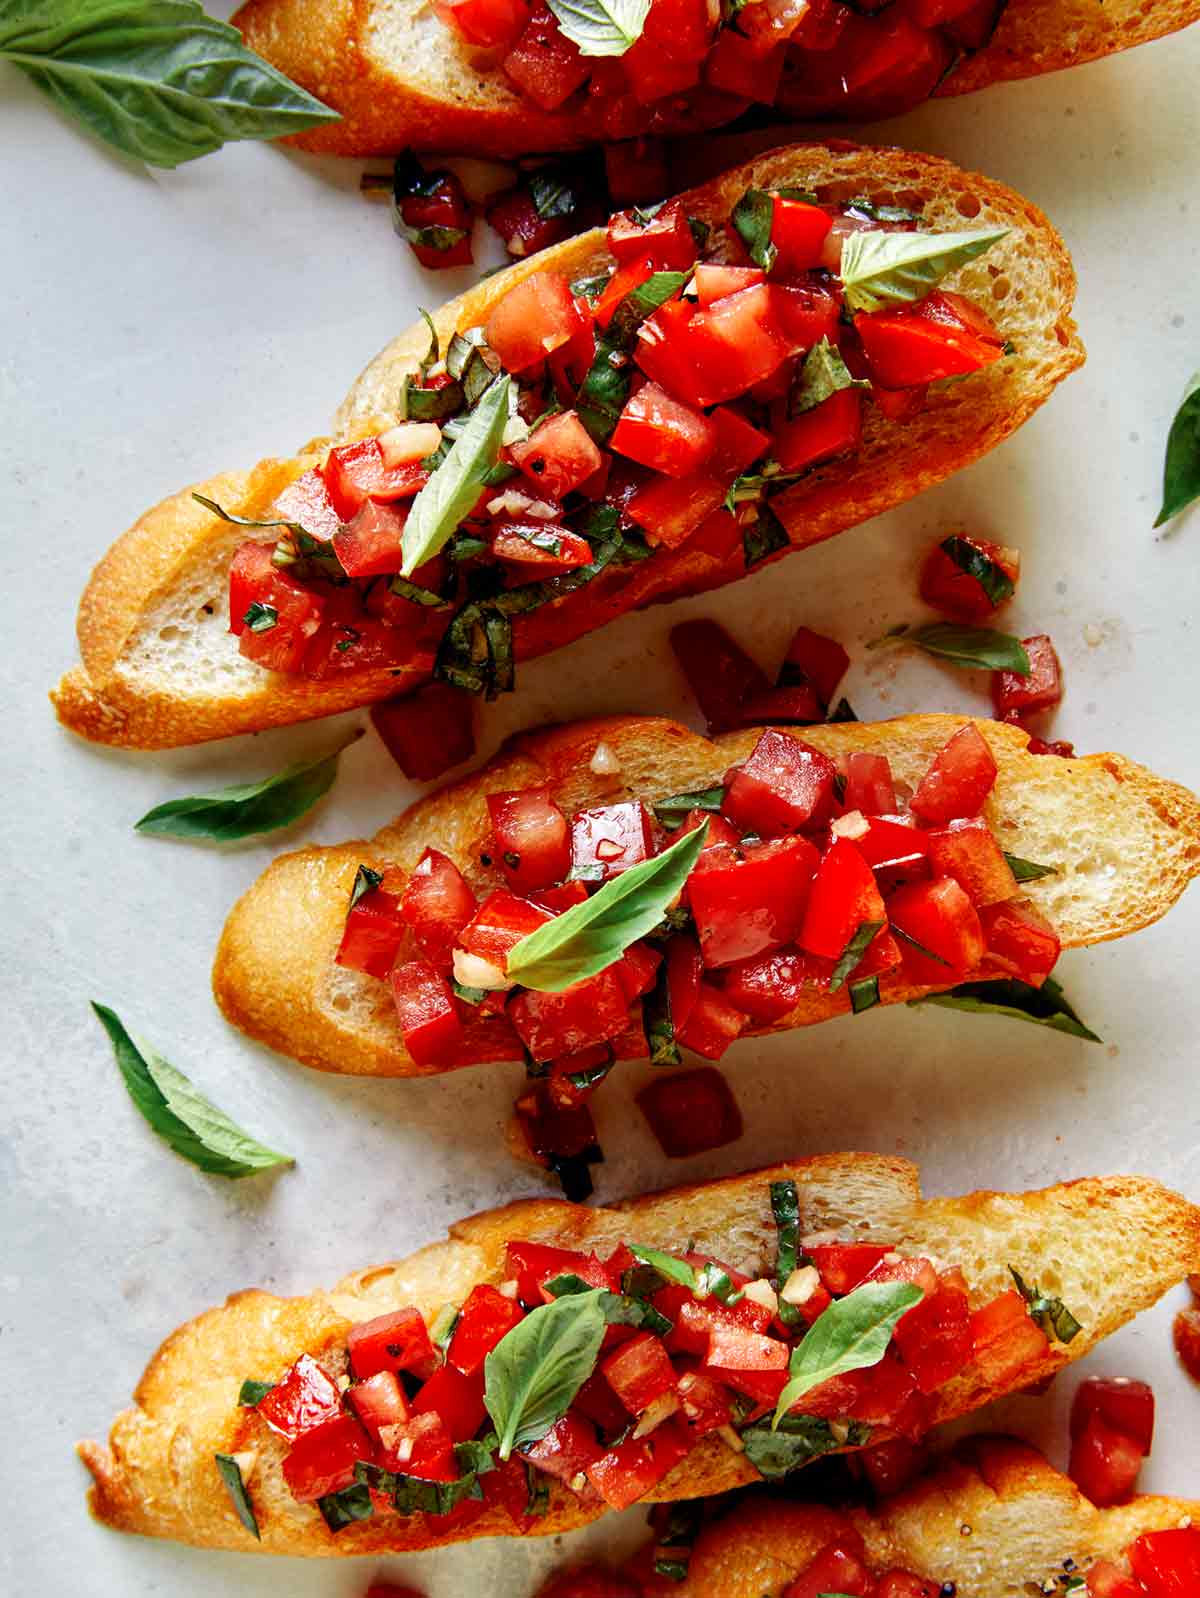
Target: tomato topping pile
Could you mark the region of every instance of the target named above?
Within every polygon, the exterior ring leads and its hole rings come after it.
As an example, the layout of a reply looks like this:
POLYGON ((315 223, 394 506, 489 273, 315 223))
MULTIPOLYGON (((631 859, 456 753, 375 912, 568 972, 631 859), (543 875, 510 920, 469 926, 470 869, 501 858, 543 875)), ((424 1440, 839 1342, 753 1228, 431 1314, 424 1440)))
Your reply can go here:
MULTIPOLYGON (((920 218, 864 199, 830 207, 792 190, 748 190, 719 228, 689 218, 679 204, 616 213, 609 222, 610 273, 572 283, 555 270, 535 271, 498 300, 484 325, 432 346, 399 393, 395 426, 334 448, 281 493, 263 523, 279 536, 239 546, 230 570, 230 628, 244 657, 265 668, 324 683, 355 672, 404 673, 492 697, 512 686, 515 659, 555 647, 624 607, 641 565, 682 550, 715 581, 727 581, 790 549, 789 532, 773 505, 806 474, 856 455, 871 405, 887 420, 920 409, 928 384, 989 365, 1003 356, 1003 338, 974 305, 936 287, 919 300, 880 310, 857 309, 839 275, 845 241, 911 235, 920 218)), ((412 237, 445 243, 463 230, 450 174, 423 173, 400 207, 412 237)), ((436 725, 443 701, 434 698, 414 731, 390 711, 390 741, 406 770, 421 776, 436 764, 436 725)), ((804 719, 823 666, 804 681, 756 685, 756 719, 804 719)), ((1047 681, 1041 671, 1016 691, 1046 703, 1047 681)), ((467 743, 457 712, 455 748, 467 743)))
POLYGON ((1141 1464, 1151 1451, 1155 1408, 1153 1391, 1146 1383, 1126 1378, 1092 1378, 1084 1381, 1076 1391, 1071 1414, 1071 1449, 1069 1473, 1084 1494, 1098 1507, 1107 1507, 1128 1500, 1134 1490, 1141 1464))
MULTIPOLYGON (((973 1309, 963 1272, 921 1256, 903 1257, 882 1245, 840 1241, 831 1233, 800 1237, 798 1190, 787 1180, 770 1188, 780 1243, 771 1274, 753 1278, 705 1254, 668 1255, 630 1241, 599 1255, 523 1240, 506 1244, 502 1280, 475 1285, 461 1305, 444 1308, 430 1326, 416 1309, 404 1307, 351 1327, 344 1345, 301 1357, 272 1384, 247 1382, 241 1402, 258 1417, 245 1420, 239 1445, 253 1448, 253 1427, 264 1424, 288 1445, 281 1471, 294 1499, 317 1504, 332 1530, 390 1511, 427 1514, 439 1531, 500 1508, 518 1532, 529 1530, 546 1507, 544 1486, 553 1479, 587 1504, 624 1508, 644 1497, 700 1440, 715 1431, 769 1475, 780 1475, 822 1452, 863 1446, 875 1431, 915 1440, 932 1424, 939 1388, 986 1358, 1010 1385, 1042 1359, 1049 1343, 1020 1296, 1010 1291, 973 1309), (793 1404, 780 1398, 809 1330, 834 1303, 868 1284, 873 1303, 887 1287, 897 1302, 886 1352, 862 1365, 852 1353, 843 1374, 811 1384, 793 1404), (556 1316, 556 1369, 572 1372, 554 1414, 513 1426, 512 1395, 496 1362, 537 1362, 546 1313, 556 1316), (519 1441, 510 1453, 499 1444, 506 1427, 519 1441), (772 1414, 783 1402, 782 1428, 772 1429, 772 1414), (577 1359, 566 1348, 576 1340, 587 1347, 577 1359)), ((868 1589, 825 1581, 818 1590, 857 1593, 868 1589)))

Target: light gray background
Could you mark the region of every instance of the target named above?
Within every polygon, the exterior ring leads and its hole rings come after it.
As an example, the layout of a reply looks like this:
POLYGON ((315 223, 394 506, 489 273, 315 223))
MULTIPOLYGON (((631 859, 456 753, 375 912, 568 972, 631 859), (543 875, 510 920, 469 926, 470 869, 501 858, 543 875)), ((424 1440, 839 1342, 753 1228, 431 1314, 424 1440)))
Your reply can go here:
MULTIPOLYGON (((290 835, 224 853, 135 837, 131 822, 158 799, 253 777, 335 742, 343 728, 321 724, 168 755, 136 757, 89 748, 57 729, 44 695, 74 656, 73 609, 90 564, 145 506, 190 480, 294 446, 322 429, 356 371, 416 310, 465 285, 466 275, 422 276, 380 209, 358 198, 358 167, 241 145, 171 175, 130 172, 67 127, 7 68, 0 79, 0 148, 7 221, 1 257, 0 444, 8 693, 3 784, 7 1114, 0 1154, 6 1191, 0 1297, 6 1419, 4 1590, 206 1597, 224 1590, 324 1598, 361 1593, 375 1564, 257 1560, 125 1539, 89 1524, 74 1440, 103 1433, 159 1340, 184 1318, 250 1283, 294 1293, 437 1236, 451 1219, 535 1187, 499 1141, 517 1068, 481 1069, 421 1083, 365 1083, 318 1076, 250 1045, 224 1025, 207 993, 210 953, 230 902, 282 846, 370 831, 414 796, 372 735, 348 752, 336 791, 290 835), (278 1179, 233 1184, 199 1174, 160 1146, 128 1102, 87 999, 106 1000, 244 1124, 299 1161, 278 1179)), ((1166 426, 1200 351, 1200 255, 1194 197, 1200 31, 1089 68, 924 109, 883 132, 989 172, 1042 204, 1067 236, 1082 277, 1077 312, 1091 361, 1012 442, 919 502, 718 595, 628 619, 557 657, 521 669, 521 690, 487 717, 484 751, 515 727, 598 709, 693 713, 666 648, 671 622, 713 612, 771 665, 801 621, 844 638, 856 656, 848 693, 861 715, 985 706, 984 683, 909 657, 864 657, 863 642, 916 612, 915 572, 930 541, 960 527, 1021 546, 1025 573, 1012 625, 1052 633, 1065 662, 1068 692, 1054 729, 1084 750, 1116 748, 1200 788, 1195 616, 1200 602, 1200 514, 1160 539, 1152 533, 1166 426)), ((600 1096, 601 1198, 816 1150, 875 1148, 921 1159, 929 1192, 1035 1185, 1078 1174, 1127 1170, 1156 1174, 1200 1199, 1195 997, 1200 890, 1163 923, 1130 941, 1064 959, 1067 991, 1108 1044, 1101 1049, 999 1019, 890 1010, 732 1049, 726 1063, 748 1127, 741 1143, 689 1162, 665 1163, 631 1102, 645 1070, 627 1066, 600 1096)), ((1160 1431, 1146 1486, 1200 1494, 1200 1395, 1173 1363, 1168 1328, 1182 1292, 1105 1347, 1086 1368, 1152 1378, 1160 1401, 1160 1431)), ((383 1565, 445 1598, 473 1579, 518 1598, 561 1552, 549 1543, 494 1542, 383 1565)), ((1015 1423, 1060 1449, 1071 1378, 1047 1397, 1010 1408, 1015 1423)), ((634 1510, 592 1537, 637 1536, 634 1510)))

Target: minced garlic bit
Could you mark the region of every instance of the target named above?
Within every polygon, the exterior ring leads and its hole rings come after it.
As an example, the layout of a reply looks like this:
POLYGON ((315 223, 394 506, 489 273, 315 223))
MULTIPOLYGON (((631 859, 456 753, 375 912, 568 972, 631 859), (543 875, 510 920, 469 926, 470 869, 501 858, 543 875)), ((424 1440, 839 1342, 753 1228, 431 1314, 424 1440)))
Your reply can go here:
POLYGON ((454 948, 452 957, 454 978, 462 986, 490 991, 510 989, 514 984, 499 967, 483 958, 460 948, 454 948))
POLYGON ((236 1453, 231 1456, 238 1468, 243 1483, 248 1482, 256 1469, 258 1454, 254 1449, 236 1453))
POLYGON ((870 832, 870 823, 861 811, 853 810, 831 822, 831 833, 836 837, 855 841, 870 832))
POLYGON ((515 1301, 518 1293, 518 1282, 516 1278, 504 1280, 499 1286, 498 1291, 502 1296, 515 1301))
POLYGON ((614 775, 621 771, 620 762, 615 752, 610 745, 602 741, 596 745, 589 766, 592 772, 601 775, 614 775))
POLYGON ((774 1315, 778 1307, 778 1298, 774 1288, 770 1282, 765 1279, 758 1279, 746 1284, 742 1291, 743 1297, 751 1300, 771 1311, 774 1315))
POLYGON ((422 459, 436 452, 441 445, 442 433, 439 424, 431 422, 402 422, 379 435, 378 441, 385 465, 389 467, 395 467, 422 459))
POLYGON ((579 1472, 573 1477, 572 1477, 569 1484, 572 1490, 577 1493, 581 1493, 588 1487, 588 1480, 586 1476, 583 1472, 579 1472))
POLYGON ((669 1391, 662 1394, 649 1405, 643 1413, 632 1434, 635 1440, 650 1433, 680 1408, 680 1402, 676 1393, 669 1391))
POLYGON ((539 520, 553 520, 559 513, 556 507, 545 501, 533 497, 513 488, 508 488, 503 493, 492 498, 486 506, 487 513, 493 516, 503 514, 516 517, 524 516, 539 520))
POLYGON ((508 419, 505 425, 502 436, 502 443, 507 446, 522 442, 529 437, 531 431, 529 425, 519 414, 514 412, 508 419))
POLYGON ((814 1266, 804 1266, 793 1271, 789 1276, 781 1291, 783 1301, 793 1306, 798 1306, 807 1302, 820 1286, 820 1274, 814 1266))
POLYGON ((833 1420, 829 1424, 830 1434, 839 1445, 844 1445, 849 1439, 849 1422, 833 1420))

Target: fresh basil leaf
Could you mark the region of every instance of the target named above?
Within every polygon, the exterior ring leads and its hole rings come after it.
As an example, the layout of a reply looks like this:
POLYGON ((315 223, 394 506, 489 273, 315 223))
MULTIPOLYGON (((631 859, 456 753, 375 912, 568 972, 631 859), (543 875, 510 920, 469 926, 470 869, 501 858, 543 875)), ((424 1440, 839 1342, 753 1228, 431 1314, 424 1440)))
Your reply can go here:
POLYGON ((631 378, 629 354, 641 324, 660 307, 679 293, 687 280, 688 273, 657 270, 622 299, 613 314, 607 328, 598 340, 592 364, 581 386, 576 403, 577 413, 595 442, 603 443, 611 433, 628 397, 631 378))
POLYGON ((664 958, 658 966, 653 987, 643 997, 642 1018, 649 1051, 650 1065, 658 1067, 672 1067, 682 1065, 682 1057, 676 1038, 674 1022, 671 1009, 668 961, 664 958))
POLYGON ((217 1470, 239 1519, 243 1525, 256 1539, 261 1541, 261 1535, 254 1509, 244 1482, 238 1462, 234 1456, 222 1453, 214 1453, 214 1459, 217 1470))
POLYGON ((485 1358, 485 1404, 499 1437, 499 1457, 505 1461, 517 1446, 539 1441, 565 1412, 585 1380, 592 1374, 607 1325, 600 1304, 601 1290, 594 1289, 587 1293, 572 1295, 535 1308, 507 1333, 485 1358))
POLYGON ((666 831, 674 831, 681 825, 690 811, 696 809, 718 813, 723 802, 725 790, 723 786, 719 785, 706 789, 674 795, 654 804, 653 809, 656 818, 666 831))
POLYGON ((698 1298, 713 1297, 723 1304, 729 1305, 738 1302, 743 1296, 740 1290, 735 1289, 733 1282, 727 1271, 714 1261, 706 1261, 697 1273, 694 1292, 698 1298))
POLYGON ((820 341, 809 350, 796 370, 789 395, 788 414, 793 418, 818 406, 838 392, 847 388, 870 389, 868 380, 853 378, 838 349, 824 336, 820 341))
POLYGON ((875 975, 850 983, 849 990, 852 1013, 857 1014, 874 1007, 880 1003, 879 976, 875 975))
POLYGON ((233 785, 210 794, 184 797, 166 801, 145 814, 134 826, 137 831, 152 835, 227 843, 285 827, 306 813, 334 785, 340 754, 363 734, 357 730, 346 744, 319 759, 296 763, 257 783, 233 785))
POLYGON ((447 456, 414 499, 402 535, 403 561, 401 575, 409 579, 415 569, 438 553, 476 503, 487 472, 496 464, 509 414, 511 379, 506 374, 489 385, 469 417, 447 456))
POLYGON ((743 530, 743 547, 745 567, 749 570, 789 545, 790 541, 786 528, 765 501, 759 508, 757 518, 747 523, 743 530))
POLYGON ((245 528, 256 529, 284 528, 293 532, 304 533, 305 529, 298 523, 284 519, 263 519, 243 517, 225 510, 220 504, 208 497, 193 491, 190 497, 211 513, 227 523, 245 528))
POLYGON ((20 68, 59 109, 122 154, 156 167, 171 169, 237 140, 275 138, 338 119, 338 115, 247 49, 235 27, 208 16, 194 0, 2 0, 0 7, 0 56, 20 68))
POLYGON ((1007 671, 1028 678, 1031 669, 1027 652, 1018 638, 989 629, 946 622, 937 622, 915 627, 903 626, 893 629, 867 646, 872 649, 898 642, 913 644, 932 656, 965 668, 1007 671))
POLYGON ((1057 874, 1060 869, 1056 866, 1051 866, 1029 861, 1004 851, 1004 857, 1013 873, 1015 880, 1019 883, 1036 880, 1049 875, 1057 874))
POLYGON ((130 1098, 153 1130, 177 1153, 207 1173, 237 1178, 293 1163, 292 1159, 267 1148, 244 1132, 149 1045, 134 1037, 110 1008, 93 1002, 92 1008, 108 1034, 130 1098))
POLYGON ((355 1475, 358 1482, 365 1487, 388 1496, 394 1509, 403 1516, 416 1514, 447 1515, 464 1500, 483 1498, 476 1472, 470 1471, 450 1482, 437 1482, 390 1471, 362 1460, 355 1463, 355 1475))
POLYGON ((423 608, 445 608, 448 602, 443 596, 397 575, 393 575, 388 581, 389 591, 423 608))
POLYGON ((408 374, 402 383, 397 411, 401 420, 428 422, 444 420, 457 414, 463 406, 465 397, 462 385, 456 381, 440 386, 427 387, 417 383, 408 374))
POLYGON ((953 535, 942 541, 940 547, 962 571, 977 581, 993 607, 998 607, 1010 599, 1015 591, 1015 585, 1009 574, 969 540, 957 535, 953 535))
MULTIPOLYGON (((800 1264, 801 1252, 799 1241, 799 1197, 796 1183, 790 1179, 770 1183, 770 1194, 773 1216, 777 1230, 777 1251, 775 1273, 775 1285, 779 1293, 800 1264)), ((801 1318, 798 1307, 780 1298, 778 1304, 778 1315, 781 1322, 788 1326, 797 1325, 801 1318)))
POLYGON ((1189 380, 1168 434, 1164 463, 1162 505, 1153 525, 1157 528, 1183 511, 1200 496, 1200 370, 1189 380))
POLYGON ((694 1292, 697 1284, 696 1271, 690 1263, 648 1246, 630 1243, 629 1247, 634 1256, 643 1264, 653 1268, 666 1280, 686 1287, 694 1292))
POLYGON ((660 853, 610 880, 588 899, 569 908, 521 939, 508 954, 507 973, 517 984, 545 992, 558 992, 599 972, 618 960, 631 944, 653 929, 682 889, 699 856, 709 829, 707 820, 660 853))
POLYGON ((434 1345, 444 1352, 449 1345, 461 1317, 460 1307, 448 1303, 440 1308, 430 1326, 430 1338, 434 1345))
POLYGON ((336 1534, 348 1526, 372 1518, 374 1508, 369 1487, 360 1482, 317 1499, 317 1507, 331 1533, 336 1534))
POLYGON ((730 219, 755 265, 769 273, 778 258, 778 248, 771 242, 775 200, 770 192, 752 187, 745 191, 734 207, 730 219))
POLYGON ((563 33, 585 57, 611 57, 623 55, 641 36, 650 7, 650 0, 546 0, 563 33))
POLYGON ((245 1379, 241 1385, 237 1402, 239 1407, 256 1407, 266 1395, 275 1389, 276 1383, 252 1379, 245 1379))
POLYGON ((1065 1305, 1060 1297, 1043 1294, 1035 1284, 1028 1284, 1014 1267, 1009 1265, 1008 1269, 1019 1292, 1026 1302, 1030 1316, 1034 1320, 1049 1339, 1068 1345, 1082 1330, 1082 1325, 1065 1305))
POLYGON ((847 945, 837 962, 829 979, 828 989, 831 993, 839 990, 852 970, 860 963, 873 939, 886 923, 883 921, 861 923, 847 945))
POLYGON ((272 629, 278 624, 278 610, 273 606, 256 601, 252 601, 243 615, 243 624, 253 633, 261 633, 272 629))
POLYGON ((849 234, 843 242, 840 272, 845 302, 851 311, 875 312, 899 304, 921 300, 954 269, 981 255, 1010 232, 1007 226, 973 231, 937 233, 923 232, 890 232, 866 230, 849 234))
POLYGON ((817 1417, 786 1415, 775 1427, 768 1416, 741 1431, 741 1437, 747 1458, 766 1480, 780 1478, 820 1457, 844 1446, 861 1447, 870 1439, 870 1428, 863 1423, 852 1421, 848 1423, 844 1441, 839 1441, 829 1421, 817 1417))
POLYGON ((1014 979, 1000 979, 961 984, 945 992, 910 1000, 909 1004, 932 1003, 958 1010, 1001 1015, 1042 1025, 1071 1036, 1098 1043, 1104 1041, 1085 1025, 1067 1000, 1060 984, 1048 976, 1040 988, 1014 979))
POLYGON ((529 193, 539 217, 549 219, 570 215, 577 208, 578 198, 572 185, 559 173, 544 169, 531 174, 528 183, 529 193))
POLYGON ((779 1397, 773 1420, 776 1426, 799 1399, 813 1388, 844 1373, 877 1365, 886 1353, 896 1324, 904 1314, 924 1297, 922 1290, 910 1282, 864 1282, 842 1298, 833 1301, 814 1322, 799 1345, 793 1351, 789 1363, 789 1379, 779 1397))

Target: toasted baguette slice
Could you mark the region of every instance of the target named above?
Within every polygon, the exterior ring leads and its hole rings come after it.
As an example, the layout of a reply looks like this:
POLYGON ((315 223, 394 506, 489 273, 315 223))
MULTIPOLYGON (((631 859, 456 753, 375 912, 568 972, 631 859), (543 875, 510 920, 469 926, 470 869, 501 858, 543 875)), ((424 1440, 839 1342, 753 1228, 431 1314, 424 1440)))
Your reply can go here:
MULTIPOLYGON (((899 1158, 856 1153, 813 1157, 724 1180, 662 1192, 596 1210, 555 1200, 527 1200, 460 1222, 446 1241, 428 1246, 406 1261, 359 1271, 329 1291, 287 1301, 260 1291, 242 1292, 173 1333, 151 1361, 135 1393, 137 1406, 117 1417, 108 1448, 85 1442, 79 1450, 95 1480, 90 1503, 95 1516, 119 1529, 204 1545, 291 1554, 324 1555, 413 1550, 452 1540, 507 1533, 510 1523, 491 1509, 469 1527, 441 1536, 423 1516, 375 1518, 332 1536, 316 1508, 293 1501, 279 1472, 283 1448, 236 1401, 243 1377, 277 1377, 302 1353, 334 1355, 350 1324, 413 1304, 427 1316, 464 1298, 474 1284, 503 1280, 505 1243, 517 1239, 606 1252, 625 1238, 668 1251, 699 1250, 756 1276, 772 1267, 776 1243, 767 1183, 792 1178, 799 1188, 802 1232, 831 1230, 848 1238, 884 1241, 907 1253, 928 1251, 964 1272, 976 1304, 1010 1287, 1009 1263, 1067 1303, 1084 1328, 1068 1346, 1056 1343, 1015 1378, 1023 1386, 1040 1381, 1084 1353, 1200 1265, 1200 1210, 1151 1180, 1122 1176, 1080 1180, 1025 1194, 976 1193, 953 1199, 921 1199, 917 1167, 899 1158), (262 1534, 260 1544, 240 1525, 214 1468, 213 1454, 257 1451, 248 1486, 262 1534)), ((656 1501, 719 1493, 759 1479, 750 1462, 710 1435, 650 1493, 656 1501)), ((945 1421, 1001 1396, 971 1367, 940 1392, 936 1420, 945 1421)), ((552 1482, 550 1509, 537 1532, 551 1535, 586 1523, 601 1514, 552 1482)))
MULTIPOLYGON (((1052 1467, 1036 1449, 1007 1437, 974 1437, 965 1442, 914 1485, 870 1510, 853 1506, 843 1514, 815 1505, 788 1502, 758 1493, 747 1495, 728 1513, 704 1527, 694 1547, 685 1581, 676 1583, 651 1576, 643 1584, 646 1598, 776 1598, 849 1523, 862 1537, 872 1569, 902 1568, 935 1583, 953 1583, 963 1598, 1021 1598, 1039 1591, 1058 1591, 1067 1572, 1084 1572, 1100 1559, 1120 1563, 1127 1548, 1142 1534, 1200 1520, 1200 1501, 1144 1495, 1116 1508, 1098 1509, 1085 1498, 1071 1480, 1052 1467)), ((545 1598, 568 1598, 569 1585, 552 1586, 545 1598)), ((648 1562, 643 1556, 632 1566, 639 1575, 648 1562)))
MULTIPOLYGON (((251 1036, 315 1068, 352 1074, 405 1076, 437 1073, 416 1065, 405 1050, 386 984, 333 964, 358 864, 387 862, 409 872, 429 845, 449 855, 480 892, 502 883, 478 861, 490 833, 486 794, 546 784, 566 814, 632 797, 649 803, 719 783, 730 766, 747 758, 762 729, 751 729, 708 740, 665 718, 610 717, 518 735, 477 773, 417 803, 369 841, 301 850, 276 860, 233 908, 214 961, 213 989, 225 1015, 251 1036), (615 754, 620 770, 599 776, 590 765, 600 743, 615 754)), ((1026 732, 994 721, 976 722, 998 762, 999 776, 983 812, 1005 851, 1056 868, 1056 874, 1023 885, 1029 901, 1049 918, 1066 948, 1094 944, 1135 931, 1161 917, 1200 869, 1200 799, 1116 754, 1067 759, 1028 754, 1026 732)), ((886 754, 898 781, 915 787, 936 751, 967 718, 919 714, 876 724, 856 723, 787 730, 830 755, 857 750, 886 754)), ((485 1023, 468 1028, 461 1057, 444 1069, 522 1056, 511 1032, 485 1023)), ((848 996, 812 991, 792 1014, 762 1033, 808 1025, 849 1011, 848 996)), ((895 1004, 928 992, 890 977, 881 982, 881 1001, 895 1004)))
MULTIPOLYGON (((830 203, 866 193, 880 199, 919 195, 933 230, 1007 224, 1010 235, 946 282, 994 311, 1019 354, 959 381, 933 386, 926 409, 909 423, 888 422, 869 406, 860 456, 816 470, 772 502, 788 530, 792 549, 818 542, 912 497, 990 450, 1031 414, 1084 358, 1070 315, 1076 281, 1063 243, 1043 215, 1009 189, 935 158, 895 151, 812 146, 777 149, 744 164, 685 195, 688 213, 721 225, 746 186, 799 182, 830 203)), ((67 674, 52 697, 63 723, 94 741, 138 748, 172 747, 326 715, 395 695, 425 680, 423 674, 376 670, 318 683, 267 671, 242 657, 227 627, 228 562, 247 534, 211 516, 185 490, 149 510, 112 548, 94 573, 81 602, 78 624, 82 666, 67 674)), ((363 373, 338 413, 333 438, 314 440, 301 455, 196 484, 198 491, 241 515, 263 517, 285 485, 322 460, 329 444, 359 438, 391 424, 402 381, 429 347, 428 329, 420 322, 387 347, 363 373)), ((720 561, 684 547, 608 573, 553 606, 553 623, 539 610, 537 652, 559 647, 635 608, 723 585, 744 574, 742 552, 720 561)), ((482 324, 503 294, 534 272, 552 269, 576 278, 612 263, 599 228, 514 265, 443 307, 434 319, 444 345, 454 331, 482 324)), ((519 660, 533 650, 518 618, 514 643, 519 660)))
MULTIPOLYGON (((605 140, 599 118, 584 96, 579 109, 545 114, 515 93, 500 69, 496 52, 474 50, 439 20, 428 0, 330 0, 316 8, 306 0, 250 0, 233 17, 250 47, 343 115, 341 121, 296 136, 291 142, 309 150, 360 156, 393 152, 406 146, 423 150, 507 156, 571 148, 605 140)), ((992 41, 982 50, 965 58, 939 87, 937 94, 959 94, 998 82, 1077 65, 1159 37, 1186 25, 1200 13, 1194 0, 1114 0, 1100 9, 1081 0, 1009 0, 992 41)), ((746 102, 703 88, 658 111, 655 131, 678 135, 730 121, 746 102)), ((776 104, 785 112, 790 108, 786 72, 776 104)))

